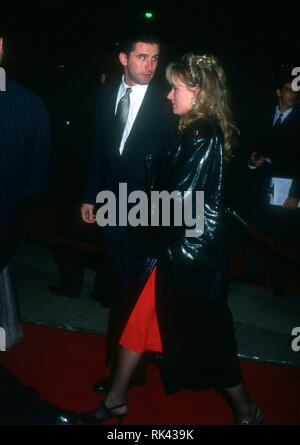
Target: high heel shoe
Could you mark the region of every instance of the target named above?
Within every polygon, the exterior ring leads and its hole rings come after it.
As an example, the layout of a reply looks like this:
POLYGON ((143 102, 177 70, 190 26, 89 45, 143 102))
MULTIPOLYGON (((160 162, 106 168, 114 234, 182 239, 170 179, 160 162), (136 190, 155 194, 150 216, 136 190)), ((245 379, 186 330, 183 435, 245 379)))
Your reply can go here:
POLYGON ((234 424, 237 425, 257 425, 262 424, 264 418, 264 414, 260 406, 256 404, 255 407, 255 411, 253 416, 252 419, 246 418, 236 418, 234 424))
POLYGON ((84 412, 79 414, 79 419, 82 423, 87 424, 101 424, 107 420, 112 419, 118 419, 118 422, 120 425, 124 418, 127 414, 114 414, 113 411, 117 409, 122 407, 127 406, 127 402, 120 404, 110 408, 106 406, 104 399, 99 406, 103 408, 104 414, 100 417, 96 416, 94 411, 84 412))

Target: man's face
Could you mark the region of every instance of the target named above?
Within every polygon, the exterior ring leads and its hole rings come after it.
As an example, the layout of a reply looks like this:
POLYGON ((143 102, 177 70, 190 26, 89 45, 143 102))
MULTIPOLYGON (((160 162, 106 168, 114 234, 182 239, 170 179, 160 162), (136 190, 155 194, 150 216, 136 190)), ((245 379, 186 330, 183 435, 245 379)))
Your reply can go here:
POLYGON ((278 89, 277 88, 276 93, 279 99, 279 103, 282 107, 287 109, 292 108, 295 104, 297 96, 297 93, 292 90, 292 84, 290 83, 285 83, 282 89, 278 89))
POLYGON ((128 56, 124 53, 121 53, 119 57, 122 65, 124 66, 124 79, 126 84, 130 86, 139 85, 147 85, 153 77, 155 73, 157 67, 159 52, 159 46, 156 44, 150 44, 141 42, 137 42, 134 49, 128 56))

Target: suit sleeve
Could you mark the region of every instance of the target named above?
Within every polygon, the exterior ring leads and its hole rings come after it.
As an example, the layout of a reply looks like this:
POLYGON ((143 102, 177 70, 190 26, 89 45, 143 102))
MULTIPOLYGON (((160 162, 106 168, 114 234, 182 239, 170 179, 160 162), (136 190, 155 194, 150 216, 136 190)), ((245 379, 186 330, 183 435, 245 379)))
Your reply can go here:
POLYGON ((299 201, 300 199, 300 180, 298 177, 296 180, 295 178, 292 182, 289 193, 289 197, 298 199, 299 201))
POLYGON ((101 165, 101 149, 100 126, 98 125, 100 113, 101 93, 101 89, 97 90, 96 106, 94 123, 93 138, 93 143, 91 156, 90 160, 85 193, 84 202, 89 204, 96 205, 96 197, 100 189, 100 185, 101 173, 100 169, 101 165))
POLYGON ((43 101, 39 98, 35 98, 29 103, 30 109, 27 110, 27 127, 29 130, 24 145, 24 156, 26 164, 25 189, 24 191, 25 199, 23 206, 26 213, 33 207, 46 187, 48 182, 50 167, 51 128, 47 109, 43 101))

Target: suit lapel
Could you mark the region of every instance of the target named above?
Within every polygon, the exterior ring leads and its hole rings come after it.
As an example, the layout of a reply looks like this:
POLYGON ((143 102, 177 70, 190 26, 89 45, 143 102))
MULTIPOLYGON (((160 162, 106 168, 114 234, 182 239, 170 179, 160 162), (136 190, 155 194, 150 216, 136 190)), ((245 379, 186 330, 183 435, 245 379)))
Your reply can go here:
POLYGON ((106 112, 107 116, 107 121, 109 125, 111 129, 114 123, 115 109, 117 97, 120 85, 120 82, 115 82, 115 83, 111 85, 111 90, 108 95, 108 100, 106 112))
POLYGON ((133 141, 142 124, 144 129, 147 125, 147 121, 151 116, 151 107, 153 96, 152 91, 153 93, 153 85, 150 83, 148 87, 137 115, 132 127, 129 135, 127 139, 124 147, 123 152, 125 151, 127 146, 133 141))
POLYGON ((115 107, 118 93, 120 85, 120 81, 114 81, 110 83, 109 88, 105 91, 105 95, 99 95, 99 102, 100 116, 98 116, 99 122, 101 122, 100 132, 102 133, 105 142, 103 148, 109 157, 117 153, 117 149, 114 142, 115 138, 115 124, 114 120, 115 114, 115 107))
POLYGON ((285 129, 286 126, 289 126, 290 122, 292 122, 295 115, 295 110, 294 108, 284 120, 279 128, 285 129))
POLYGON ((276 109, 275 112, 274 110, 270 116, 269 125, 269 126, 272 131, 274 127, 274 118, 276 113, 276 109))
MULTIPOLYGON (((288 127, 293 120, 296 112, 295 107, 283 121, 280 125, 274 132, 276 134, 280 133, 283 131, 285 131, 286 127, 288 127)), ((272 127, 274 128, 273 126, 273 122, 275 113, 273 113, 272 127)))

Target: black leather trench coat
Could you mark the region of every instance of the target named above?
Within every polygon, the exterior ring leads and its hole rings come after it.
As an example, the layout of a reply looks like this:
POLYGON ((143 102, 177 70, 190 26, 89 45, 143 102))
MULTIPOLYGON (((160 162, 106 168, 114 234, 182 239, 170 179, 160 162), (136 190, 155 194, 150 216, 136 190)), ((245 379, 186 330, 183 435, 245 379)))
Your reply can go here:
MULTIPOLYGON (((156 258, 158 271, 163 270, 170 280, 177 294, 192 295, 215 300, 224 297, 224 271, 226 267, 226 256, 223 221, 224 217, 223 135, 219 126, 213 119, 199 119, 188 127, 183 133, 172 140, 162 158, 156 161, 156 168, 150 176, 149 187, 151 191, 166 191, 170 193, 178 190, 184 214, 185 201, 190 200, 193 215, 197 216, 200 206, 196 207, 196 192, 204 191, 204 212, 198 215, 203 222, 202 226, 203 230, 194 230, 193 237, 187 232, 189 228, 185 224, 185 215, 182 216, 182 226, 176 226, 171 209, 170 227, 153 227, 150 220, 148 228, 139 231, 132 230, 133 248, 138 255, 145 255, 148 259, 146 269, 149 273, 149 257, 156 258)), ((150 212, 158 211, 153 203, 150 212)), ((151 165, 151 160, 148 159, 148 170, 151 165)))
MULTIPOLYGON (((201 236, 193 237, 186 237, 186 226, 178 227, 173 224, 169 227, 160 227, 132 228, 133 248, 138 256, 144 256, 144 267, 130 288, 128 298, 123 298, 123 307, 118 306, 116 340, 120 336, 139 295, 155 266, 157 267, 156 280, 156 309, 163 347, 164 357, 171 351, 173 356, 180 356, 180 349, 191 350, 185 346, 185 334, 190 328, 189 324, 197 325, 197 314, 203 301, 207 304, 227 307, 227 258, 223 233, 224 183, 223 172, 223 134, 217 122, 212 119, 199 119, 186 128, 183 133, 174 138, 154 167, 154 159, 147 157, 146 162, 149 173, 149 186, 150 190, 188 191, 193 195, 198 191, 204 191, 204 229, 201 236), (182 330, 180 341, 181 345, 176 346, 172 340, 175 327, 170 320, 173 309, 179 314, 186 304, 192 319, 187 318, 178 329, 182 330), (123 310, 124 317, 120 317, 123 310)), ((195 209, 195 200, 193 200, 193 209, 195 209)), ((231 328, 231 320, 229 315, 229 325, 231 328)), ((179 318, 175 324, 181 323, 179 318)))
MULTIPOLYGON (((163 358, 160 362, 160 372, 166 392, 171 394, 185 388, 200 390, 215 387, 232 387, 240 383, 241 377, 232 315, 227 304, 227 256, 225 247, 224 224, 224 185, 223 134, 217 122, 212 119, 199 119, 172 140, 162 158, 157 160, 155 167, 153 158, 147 158, 147 168, 150 173, 149 180, 149 190, 186 191, 191 192, 185 196, 195 195, 196 191, 204 191, 204 229, 201 236, 186 237, 186 226, 177 227, 172 220, 170 227, 146 227, 132 229, 132 246, 137 255, 144 257, 144 266, 128 291, 128 295, 119 300, 117 308, 111 312, 111 329, 115 329, 115 336, 110 336, 107 343, 107 358, 113 352, 137 300, 152 271, 156 265, 155 296, 156 310, 163 351, 163 358)), ((192 200, 193 206, 195 210, 195 200, 192 200)))

